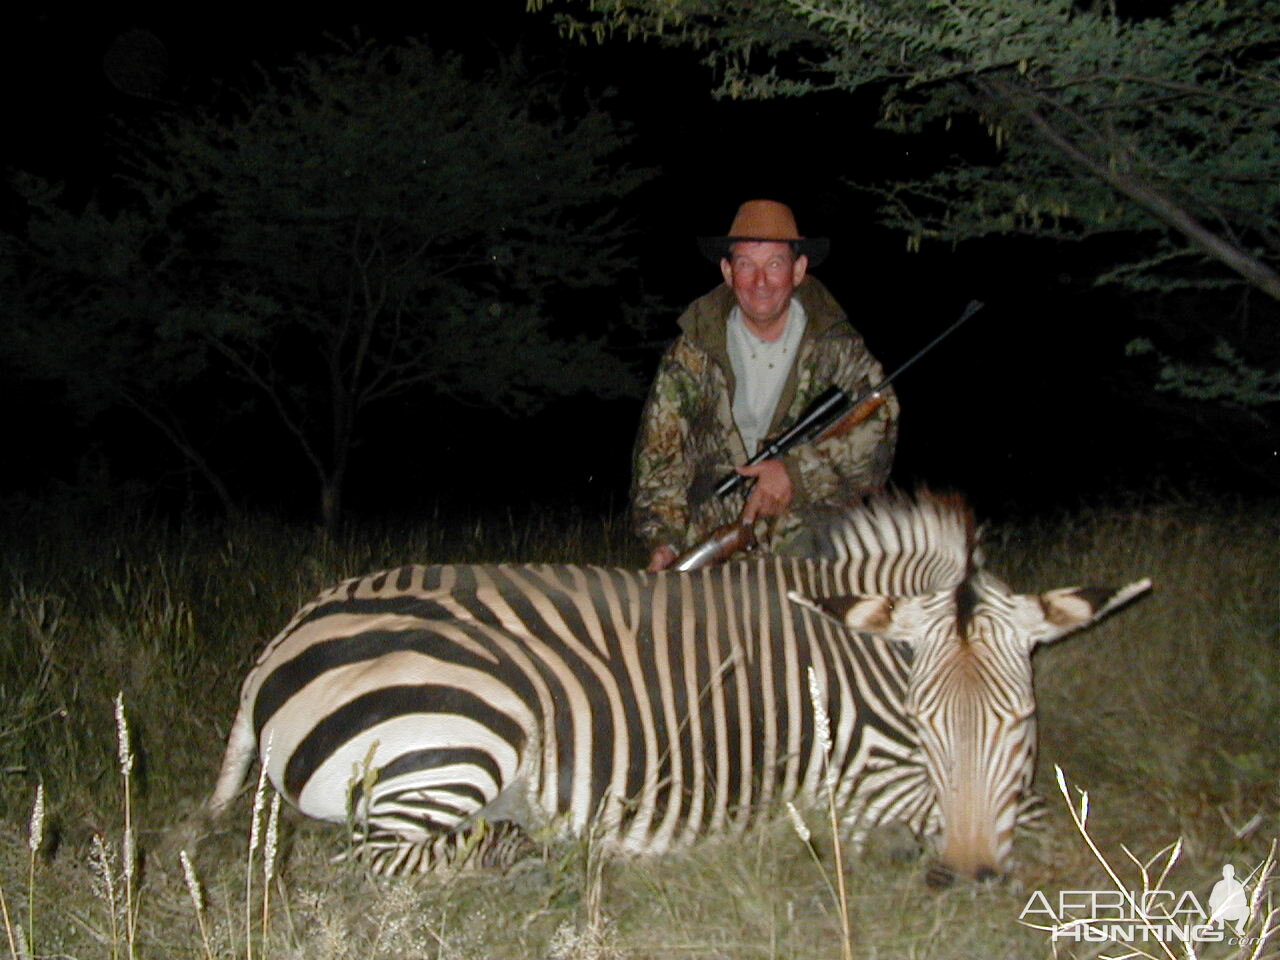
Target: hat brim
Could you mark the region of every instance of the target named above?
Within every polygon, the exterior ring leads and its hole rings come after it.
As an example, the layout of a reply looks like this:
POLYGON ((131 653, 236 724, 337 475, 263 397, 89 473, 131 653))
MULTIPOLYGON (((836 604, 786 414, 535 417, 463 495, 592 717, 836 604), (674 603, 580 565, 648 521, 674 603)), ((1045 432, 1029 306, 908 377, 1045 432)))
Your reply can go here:
POLYGON ((782 242, 796 245, 799 254, 807 257, 809 267, 816 267, 828 256, 830 248, 829 238, 802 238, 795 240, 781 240, 774 238, 730 236, 732 237, 698 237, 697 242, 700 250, 704 257, 716 263, 723 259, 729 258, 731 245, 738 242, 782 242))

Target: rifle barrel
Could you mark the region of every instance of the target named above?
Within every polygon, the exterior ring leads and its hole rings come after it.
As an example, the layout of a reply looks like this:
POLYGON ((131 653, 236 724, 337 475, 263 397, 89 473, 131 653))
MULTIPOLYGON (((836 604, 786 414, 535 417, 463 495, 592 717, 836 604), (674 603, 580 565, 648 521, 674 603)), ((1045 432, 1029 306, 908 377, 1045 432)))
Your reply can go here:
MULTIPOLYGON (((853 405, 847 393, 839 387, 831 386, 812 402, 793 427, 766 446, 743 465, 752 466, 780 455, 844 414, 853 405)), ((736 489, 749 479, 737 473, 725 474, 715 489, 715 495, 722 497, 736 489)))
MULTIPOLYGON (((751 466, 781 455, 881 392, 894 380, 974 315, 984 304, 974 299, 969 302, 959 318, 898 368, 854 401, 839 387, 831 386, 812 403, 792 428, 751 457, 744 465, 751 466)), ((750 479, 735 472, 724 476, 714 489, 714 495, 724 497, 746 483, 750 479)))

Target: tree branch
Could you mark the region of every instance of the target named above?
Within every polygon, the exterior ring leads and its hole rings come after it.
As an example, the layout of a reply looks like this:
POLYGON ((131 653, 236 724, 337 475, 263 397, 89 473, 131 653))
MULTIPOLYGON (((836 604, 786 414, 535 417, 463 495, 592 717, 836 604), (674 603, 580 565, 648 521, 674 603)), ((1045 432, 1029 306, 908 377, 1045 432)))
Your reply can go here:
POLYGON ((322 480, 326 474, 324 464, 309 441, 306 432, 285 406, 279 390, 263 376, 235 350, 218 338, 210 336, 205 339, 213 348, 231 362, 245 377, 248 381, 258 387, 266 395, 286 429, 296 438, 305 457, 313 466, 322 480))
POLYGON ((1112 82, 1141 84, 1201 98, 1220 101, 1266 111, 1275 111, 1276 104, 1254 99, 1190 83, 1163 80, 1138 74, 1128 74, 1096 73, 1087 76, 1077 77, 1063 83, 1044 87, 1044 91, 1056 91, 1097 82, 1112 82))
POLYGON ((235 514, 235 505, 225 484, 221 478, 204 457, 188 439, 180 427, 162 417, 148 405, 140 401, 125 390, 121 390, 119 395, 125 404, 158 429, 182 456, 186 458, 204 478, 212 489, 227 515, 235 514))
POLYGON ((1280 300, 1280 275, 1262 262, 1207 228, 1181 206, 1162 193, 1116 166, 1100 161, 1081 148, 1051 124, 1045 116, 1029 105, 1002 81, 994 78, 979 78, 974 81, 993 101, 1005 104, 1026 121, 1040 138, 1063 155, 1147 210, 1159 220, 1183 235, 1194 245, 1275 299, 1280 300))

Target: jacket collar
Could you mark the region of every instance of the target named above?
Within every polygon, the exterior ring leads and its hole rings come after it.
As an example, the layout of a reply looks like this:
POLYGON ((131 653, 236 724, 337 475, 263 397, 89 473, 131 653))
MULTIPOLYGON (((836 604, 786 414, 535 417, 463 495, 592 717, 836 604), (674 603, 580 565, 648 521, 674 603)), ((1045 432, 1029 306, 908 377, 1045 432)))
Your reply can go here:
MULTIPOLYGON (((683 332, 727 367, 727 350, 725 336, 725 322, 736 301, 732 290, 727 284, 722 284, 696 301, 681 315, 678 323, 683 332)), ((846 320, 846 315, 827 288, 816 277, 806 276, 796 288, 793 294, 805 309, 807 320, 805 340, 814 339, 843 324, 846 320)))
MULTIPOLYGON (((707 354, 723 373, 731 403, 737 386, 727 351, 726 320, 736 301, 732 290, 727 284, 722 284, 696 301, 679 318, 678 323, 684 334, 707 354)), ((807 345, 836 329, 848 326, 845 313, 825 286, 813 276, 806 276, 793 292, 793 297, 798 298, 806 313, 806 326, 796 360, 798 365, 807 345)), ((783 389, 770 431, 776 432, 794 400, 797 387, 797 366, 793 365, 783 389)))

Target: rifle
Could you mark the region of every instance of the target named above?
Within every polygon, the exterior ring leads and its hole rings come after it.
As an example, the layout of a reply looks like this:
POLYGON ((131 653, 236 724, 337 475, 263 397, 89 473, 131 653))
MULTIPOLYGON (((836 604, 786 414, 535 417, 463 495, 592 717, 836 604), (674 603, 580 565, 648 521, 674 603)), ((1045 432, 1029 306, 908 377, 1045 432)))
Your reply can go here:
MULTIPOLYGON (((762 449, 744 464, 750 466, 783 455, 802 443, 810 441, 819 442, 843 435, 867 419, 887 401, 883 391, 894 380, 980 310, 984 304, 975 300, 970 302, 957 320, 888 376, 855 400, 839 387, 831 386, 806 408, 794 426, 762 449)), ((755 542, 753 527, 739 519, 716 528, 694 547, 678 557, 671 566, 673 570, 684 572, 723 561, 737 551, 753 549, 755 542)), ((723 497, 736 490, 750 479, 735 472, 726 475, 716 486, 714 494, 723 497)))

